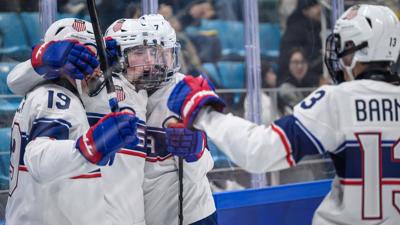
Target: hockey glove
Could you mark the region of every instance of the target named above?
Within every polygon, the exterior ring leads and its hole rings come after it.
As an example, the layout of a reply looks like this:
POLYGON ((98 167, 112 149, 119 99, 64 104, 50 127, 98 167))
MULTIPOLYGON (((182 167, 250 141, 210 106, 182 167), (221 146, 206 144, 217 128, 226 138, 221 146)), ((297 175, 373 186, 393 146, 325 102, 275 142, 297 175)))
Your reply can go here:
POLYGON ((182 157, 188 162, 194 162, 198 160, 202 155, 205 149, 206 145, 206 136, 204 132, 196 130, 192 130, 185 128, 183 123, 178 123, 171 125, 167 128, 165 128, 166 136, 167 151, 171 153, 176 156, 182 157))
POLYGON ((113 65, 118 62, 119 57, 121 57, 120 47, 116 40, 111 37, 107 37, 105 38, 106 44, 106 50, 108 59, 110 64, 113 65))
POLYGON ((83 79, 85 75, 92 74, 99 64, 99 63, 94 53, 88 48, 74 40, 63 40, 61 41, 52 41, 45 43, 36 45, 33 50, 31 62, 34 69, 38 74, 43 75, 45 79, 52 79, 57 78, 63 74, 65 74, 74 79, 83 79))
POLYGON ((225 106, 225 104, 221 98, 214 92, 214 88, 208 80, 201 76, 197 77, 187 76, 178 83, 172 91, 169 97, 167 105, 169 109, 182 117, 185 127, 191 127, 198 113, 203 106, 208 105, 212 106, 216 110, 221 112, 225 106))
POLYGON ((136 133, 138 120, 135 114, 126 112, 117 112, 108 114, 101 119, 87 131, 88 132, 79 138, 76 143, 76 147, 88 161, 94 164, 100 165, 102 166, 107 164, 111 160, 112 160, 115 154, 120 148, 136 146, 138 144, 139 140, 136 133))

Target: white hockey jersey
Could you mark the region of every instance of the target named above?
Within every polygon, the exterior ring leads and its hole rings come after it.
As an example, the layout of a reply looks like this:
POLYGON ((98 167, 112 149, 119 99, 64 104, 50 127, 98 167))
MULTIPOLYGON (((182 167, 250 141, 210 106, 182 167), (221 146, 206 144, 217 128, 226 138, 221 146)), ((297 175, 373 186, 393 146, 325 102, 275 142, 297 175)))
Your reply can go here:
MULTIPOLYGON (((146 155, 146 150, 144 147, 144 134, 143 125, 138 125, 138 133, 141 143, 134 149, 121 149, 116 155, 114 162, 112 166, 106 166, 101 168, 102 179, 101 179, 107 204, 106 214, 109 220, 108 225, 145 225, 143 191, 142 187, 144 176, 144 167, 146 155)), ((141 121, 145 121, 146 113, 147 93, 143 91, 138 93, 132 85, 122 76, 113 76, 117 99, 121 110, 133 110, 141 121)), ((7 78, 7 82, 10 88, 14 93, 22 95, 39 83, 46 81, 34 71, 29 60, 17 65, 9 74, 7 78)), ((92 97, 82 94, 82 100, 84 104, 89 124, 93 125, 106 114, 110 112, 108 104, 108 98, 105 87, 98 95, 92 97)), ((98 212, 99 214, 104 212, 98 212)))
POLYGON ((89 127, 81 101, 77 95, 65 88, 55 84, 45 84, 28 93, 21 103, 15 115, 12 127, 12 144, 10 172, 10 182, 9 197, 6 210, 6 225, 53 225, 108 224, 104 214, 105 206, 104 196, 101 186, 98 167, 88 162, 75 147, 76 139, 83 134, 89 127))
POLYGON ((258 126, 240 118, 229 115, 224 115, 208 108, 202 109, 194 125, 197 129, 204 130, 214 143, 236 163, 247 170, 254 172, 262 172, 282 169, 294 166, 305 154, 330 154, 336 168, 337 174, 333 182, 331 191, 322 202, 314 216, 313 225, 378 225, 399 225, 400 217, 400 96, 399 87, 384 82, 368 80, 358 80, 335 86, 323 86, 315 91, 303 101, 294 108, 294 115, 281 118, 269 126, 258 126))
MULTIPOLYGON (((111 220, 110 225, 145 225, 143 190, 142 188, 144 177, 144 170, 145 160, 147 155, 144 146, 144 132, 143 125, 138 125, 138 135, 141 143, 133 149, 129 149, 125 148, 120 150, 116 155, 113 165, 101 168, 103 185, 106 199, 108 206, 107 215, 111 220)), ((113 80, 120 109, 125 110, 135 111, 136 115, 140 120, 145 121, 147 98, 147 93, 144 91, 136 92, 135 88, 122 76, 113 76, 113 80)), ((110 111, 106 90, 105 88, 95 97, 84 96, 83 99, 86 109, 88 118, 91 125, 95 124, 98 120, 110 111)))
MULTIPOLYGON (((178 172, 178 158, 173 156, 166 150, 165 141, 165 134, 162 126, 164 121, 171 117, 176 115, 167 108, 167 99, 176 83, 172 83, 158 90, 149 97, 149 101, 147 105, 147 138, 148 154, 145 167, 145 178, 143 188, 145 201, 146 225, 174 225, 178 224, 178 195, 179 191, 178 172)), ((210 187, 206 174, 213 168, 213 161, 210 153, 207 149, 198 161, 190 163, 184 161, 183 190, 183 206, 184 224, 187 225, 205 218, 215 212, 215 206, 210 187)), ((180 74, 175 74, 178 81, 183 79, 184 75, 180 74)))

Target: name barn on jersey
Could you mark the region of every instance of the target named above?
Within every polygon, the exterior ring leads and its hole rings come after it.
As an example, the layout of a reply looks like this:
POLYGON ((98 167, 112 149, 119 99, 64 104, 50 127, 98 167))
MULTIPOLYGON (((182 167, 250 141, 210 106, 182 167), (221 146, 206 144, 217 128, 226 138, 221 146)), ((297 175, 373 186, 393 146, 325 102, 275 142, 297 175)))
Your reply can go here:
POLYGON ((391 98, 384 98, 380 99, 355 99, 355 108, 357 121, 362 122, 382 122, 399 121, 400 105, 400 100, 391 98))

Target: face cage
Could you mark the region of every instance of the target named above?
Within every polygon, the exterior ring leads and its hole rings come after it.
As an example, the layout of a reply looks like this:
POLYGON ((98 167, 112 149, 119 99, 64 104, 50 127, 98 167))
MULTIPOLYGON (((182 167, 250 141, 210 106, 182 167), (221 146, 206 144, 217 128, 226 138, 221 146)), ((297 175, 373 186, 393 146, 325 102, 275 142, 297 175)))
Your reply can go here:
POLYGON ((149 91, 153 91, 158 89, 168 83, 171 79, 167 70, 167 66, 164 59, 162 53, 160 56, 156 56, 155 63, 151 64, 137 64, 129 67, 128 51, 131 49, 125 49, 123 54, 124 56, 123 69, 122 73, 130 83, 131 83, 139 90, 143 89, 149 91), (143 73, 135 74, 134 70, 141 71, 143 73), (158 62, 160 58, 162 62, 158 62), (133 70, 132 73, 128 70, 133 70))
POLYGON ((171 48, 172 52, 173 62, 172 64, 172 68, 169 68, 169 72, 175 73, 179 71, 180 69, 179 53, 181 48, 181 47, 180 43, 176 42, 176 44, 171 48))
POLYGON ((166 65, 158 64, 153 64, 149 65, 138 65, 130 68, 135 68, 140 69, 144 71, 137 80, 130 80, 129 75, 125 71, 124 75, 138 90, 142 90, 143 89, 149 91, 157 90, 158 89, 164 86, 171 80, 171 76, 168 76, 167 70, 167 66, 166 65))
POLYGON ((340 47, 340 36, 337 34, 330 34, 327 38, 326 42, 326 46, 324 58, 325 65, 326 65, 330 75, 333 81, 338 84, 344 81, 344 74, 342 69, 340 65, 340 59, 339 55, 340 47))

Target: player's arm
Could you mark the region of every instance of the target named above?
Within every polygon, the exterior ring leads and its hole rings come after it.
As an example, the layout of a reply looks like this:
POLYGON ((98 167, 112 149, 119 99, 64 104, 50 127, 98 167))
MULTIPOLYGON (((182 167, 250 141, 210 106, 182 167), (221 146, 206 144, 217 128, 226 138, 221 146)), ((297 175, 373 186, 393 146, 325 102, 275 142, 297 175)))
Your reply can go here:
POLYGON ((92 54, 91 50, 85 47, 77 41, 69 40, 63 40, 59 41, 53 41, 36 45, 32 52, 32 58, 17 65, 11 70, 7 77, 7 85, 14 94, 21 95, 25 95, 30 90, 40 83, 48 79, 53 79, 57 78, 62 74, 67 75, 74 79, 82 79, 85 74, 91 74, 98 65, 96 57, 92 54))
POLYGON ((53 139, 53 137, 38 137, 28 143, 26 147, 26 152, 24 158, 25 165, 27 166, 29 172, 35 179, 38 183, 47 183, 56 180, 75 176, 95 170, 98 166, 89 162, 83 157, 75 146, 76 140, 71 140, 53 139))
MULTIPOLYGON (((179 113, 187 123, 188 126, 193 126, 198 129, 205 131, 210 139, 229 157, 240 166, 252 172, 262 172, 281 169, 293 166, 306 154, 313 154, 324 153, 326 148, 332 147, 331 143, 337 140, 322 142, 305 127, 299 119, 294 116, 290 116, 284 117, 276 121, 271 126, 258 125, 238 117, 230 115, 225 115, 215 110, 221 108, 221 101, 216 93, 212 90, 204 79, 188 77, 181 81, 173 91, 169 99, 168 105, 172 111, 179 113)), ((330 135, 329 138, 336 139, 335 135, 330 135)), ((315 109, 322 109, 322 106, 315 109)), ((334 132, 331 128, 329 131, 334 132)))
MULTIPOLYGON (((32 124, 29 136, 29 141, 25 149, 24 162, 32 176, 40 183, 44 183, 59 179, 68 177, 91 171, 98 166, 106 165, 112 155, 122 147, 129 147, 137 144, 136 129, 136 123, 137 119, 133 114, 124 112, 118 113, 110 113, 105 116, 88 130, 82 130, 78 120, 73 120, 76 116, 72 110, 67 111, 57 110, 40 110, 32 116, 31 123, 32 124), (70 138, 71 132, 76 132, 83 134, 75 139, 70 138)), ((33 107, 43 109, 40 104, 33 107)))
POLYGON ((14 94, 19 95, 24 95, 31 89, 40 83, 46 80, 34 71, 31 62, 30 58, 29 60, 20 63, 15 66, 9 73, 7 77, 7 84, 10 89, 14 94))

